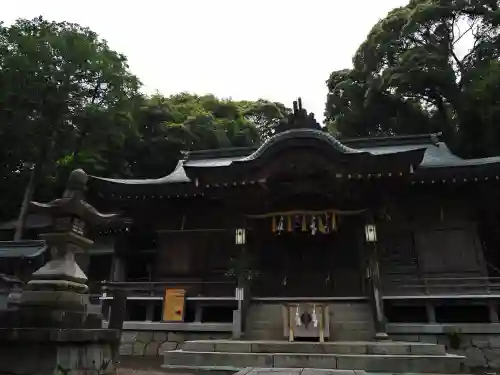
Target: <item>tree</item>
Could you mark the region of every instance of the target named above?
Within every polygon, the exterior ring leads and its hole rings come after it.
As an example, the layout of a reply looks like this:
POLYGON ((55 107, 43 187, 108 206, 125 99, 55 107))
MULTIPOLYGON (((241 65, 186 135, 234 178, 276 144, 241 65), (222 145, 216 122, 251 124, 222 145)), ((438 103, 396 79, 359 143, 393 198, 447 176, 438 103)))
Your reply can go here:
POLYGON ((239 102, 243 111, 243 115, 247 120, 255 125, 259 131, 261 140, 265 141, 271 137, 274 133, 274 128, 278 125, 280 121, 284 119, 291 113, 291 109, 278 102, 272 102, 262 99, 260 99, 254 102, 248 101, 239 102))
POLYGON ((272 125, 277 124, 287 111, 284 105, 280 103, 273 103, 263 100, 255 102, 247 101, 235 101, 228 99, 219 99, 212 95, 199 96, 194 94, 182 93, 165 98, 160 95, 156 95, 148 99, 145 107, 154 108, 157 113, 162 115, 164 119, 155 125, 156 131, 161 131, 167 139, 176 144, 184 150, 210 149, 224 147, 243 147, 261 143, 264 133, 269 133, 272 125))
POLYGON ((24 198, 15 239, 21 239, 28 204, 41 177, 43 168, 51 161, 65 159, 69 155, 77 163, 80 156, 86 149, 86 141, 93 135, 91 148, 95 150, 102 146, 101 140, 115 133, 112 124, 123 124, 118 121, 109 121, 110 115, 114 116, 127 107, 127 102, 137 95, 139 80, 128 71, 126 58, 110 49, 94 32, 77 24, 50 22, 40 17, 32 20, 17 20, 10 28, 0 24, 0 81, 2 88, 0 95, 0 114, 2 133, 6 134, 13 130, 12 139, 23 139, 19 144, 13 143, 6 145, 8 154, 12 154, 12 165, 3 170, 4 177, 25 172, 28 165, 33 165, 32 176, 24 198))
POLYGON ((433 131, 433 125, 428 115, 415 100, 407 99, 381 91, 376 87, 371 86, 362 73, 352 69, 347 69, 333 72, 327 81, 328 92, 325 115, 329 131, 338 137, 356 137, 390 135, 405 133, 421 133, 433 131))
POLYGON ((272 126, 289 110, 281 104, 261 100, 257 102, 222 99, 213 96, 182 93, 166 97, 157 94, 148 98, 138 93, 140 82, 129 70, 126 58, 113 50, 91 30, 68 22, 50 22, 40 18, 31 20, 19 20, 11 26, 0 25, 0 157, 2 161, 0 165, 0 217, 9 218, 17 211, 19 202, 23 201, 15 239, 21 238, 28 205, 36 189, 36 199, 50 199, 55 196, 71 170, 78 167, 84 168, 89 174, 118 178, 156 178, 170 173, 181 156, 180 151, 212 148, 253 146, 261 142, 262 128, 272 126))
POLYGON ((354 58, 355 70, 362 73, 370 87, 394 98, 416 101, 435 119, 441 130, 450 142, 455 143, 467 156, 476 156, 496 152, 500 149, 498 142, 490 142, 485 146, 483 142, 489 139, 500 140, 500 132, 483 110, 484 100, 477 96, 477 88, 484 84, 485 79, 496 81, 497 61, 500 56, 500 13, 498 1, 488 0, 411 0, 407 6, 395 9, 373 27, 366 40, 359 48, 354 58), (468 37, 472 38, 471 46, 464 52, 463 43, 468 37))

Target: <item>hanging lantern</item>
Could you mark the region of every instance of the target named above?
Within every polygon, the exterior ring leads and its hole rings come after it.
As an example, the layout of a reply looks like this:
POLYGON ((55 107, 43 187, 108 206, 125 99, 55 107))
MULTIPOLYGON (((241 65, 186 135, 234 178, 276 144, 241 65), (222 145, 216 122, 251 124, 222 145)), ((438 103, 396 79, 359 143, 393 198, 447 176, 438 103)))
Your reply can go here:
POLYGON ((377 240, 377 236, 376 229, 375 225, 371 224, 367 224, 366 226, 365 224, 365 237, 367 242, 376 242, 377 240))
POLYGON ((235 234, 235 243, 238 245, 244 245, 246 242, 246 230, 243 228, 237 228, 235 234))

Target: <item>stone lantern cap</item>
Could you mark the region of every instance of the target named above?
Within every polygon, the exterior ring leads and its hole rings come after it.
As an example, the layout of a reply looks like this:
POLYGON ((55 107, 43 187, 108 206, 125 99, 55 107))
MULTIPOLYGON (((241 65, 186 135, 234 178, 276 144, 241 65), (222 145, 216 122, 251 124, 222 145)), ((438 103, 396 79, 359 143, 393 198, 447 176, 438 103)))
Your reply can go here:
POLYGON ((67 185, 62 197, 47 203, 42 203, 34 201, 30 202, 30 211, 46 214, 53 217, 70 216, 75 217, 93 226, 109 226, 119 224, 127 224, 132 223, 130 219, 123 218, 119 213, 102 213, 86 201, 84 195, 88 179, 88 175, 81 169, 76 169, 70 173, 67 185))

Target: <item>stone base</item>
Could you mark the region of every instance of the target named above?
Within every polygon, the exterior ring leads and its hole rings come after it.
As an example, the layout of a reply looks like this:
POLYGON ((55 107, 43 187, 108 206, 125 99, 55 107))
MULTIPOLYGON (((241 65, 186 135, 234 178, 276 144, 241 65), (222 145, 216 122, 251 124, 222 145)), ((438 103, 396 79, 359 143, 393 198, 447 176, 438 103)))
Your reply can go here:
POLYGON ((0 329, 0 372, 12 375, 52 375, 56 374, 73 375, 87 374, 112 375, 116 374, 115 363, 113 356, 113 350, 118 338, 118 332, 113 330, 33 329, 0 329))
POLYGON ((25 327, 39 328, 102 329, 102 316, 99 311, 91 310, 91 305, 88 294, 65 290, 34 290, 24 289, 10 306, 9 310, 0 311, 0 328, 25 327))
POLYGON ((383 332, 377 332, 375 335, 375 340, 380 341, 389 340, 389 337, 387 333, 383 332))
POLYGON ((65 329, 100 329, 102 326, 102 317, 100 313, 95 313, 83 311, 69 311, 61 309, 54 309, 50 307, 20 307, 19 309, 9 310, 0 312, 0 328, 23 327, 42 328, 65 329))
POLYGON ((85 306, 89 304, 89 294, 85 293, 78 293, 71 291, 64 290, 60 291, 52 290, 24 290, 21 295, 19 305, 29 307, 35 307, 40 306, 56 308, 68 310, 84 310, 85 306))

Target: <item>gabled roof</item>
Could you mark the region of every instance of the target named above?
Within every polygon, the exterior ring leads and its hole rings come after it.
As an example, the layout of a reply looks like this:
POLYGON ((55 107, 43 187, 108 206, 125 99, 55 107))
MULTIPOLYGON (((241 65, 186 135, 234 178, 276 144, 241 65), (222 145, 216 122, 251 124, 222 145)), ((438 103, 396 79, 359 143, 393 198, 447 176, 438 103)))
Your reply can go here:
POLYGON ((169 192, 188 192, 196 189, 194 177, 198 171, 213 170, 253 162, 276 149, 303 145, 307 142, 314 142, 325 149, 348 158, 363 155, 370 157, 385 156, 397 161, 406 155, 409 160, 418 159, 415 169, 414 178, 449 176, 456 174, 494 174, 500 171, 500 157, 494 157, 474 159, 463 159, 452 153, 445 143, 439 140, 440 135, 436 134, 348 139, 340 141, 324 131, 315 129, 303 129, 297 128, 284 131, 275 135, 259 147, 232 148, 184 152, 184 159, 179 161, 174 171, 164 177, 157 179, 110 179, 91 176, 91 181, 98 182, 96 187, 111 189, 128 186, 127 191, 131 192, 134 186, 141 186, 148 189, 140 191, 166 192, 167 187, 169 192), (420 151, 423 155, 419 158, 420 151))
POLYGON ((190 183, 191 179, 187 175, 184 169, 184 161, 180 160, 177 164, 173 171, 169 174, 163 177, 155 179, 113 179, 94 176, 91 176, 92 179, 107 182, 115 183, 119 184, 140 185, 159 185, 173 183, 190 183))

